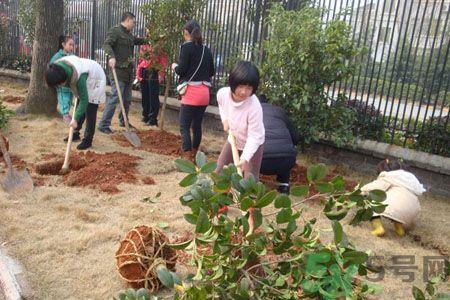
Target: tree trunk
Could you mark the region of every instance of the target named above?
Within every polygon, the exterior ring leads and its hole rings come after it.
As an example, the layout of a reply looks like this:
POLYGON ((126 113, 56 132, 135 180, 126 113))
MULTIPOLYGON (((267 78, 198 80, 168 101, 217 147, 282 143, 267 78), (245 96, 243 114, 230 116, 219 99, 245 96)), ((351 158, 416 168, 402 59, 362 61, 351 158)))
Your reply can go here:
POLYGON ((30 82, 24 108, 26 113, 51 115, 55 114, 57 105, 56 95, 56 91, 47 87, 44 78, 44 74, 48 64, 53 54, 57 51, 58 45, 58 37, 63 31, 64 1, 58 0, 36 0, 36 18, 35 39, 33 44, 32 63, 30 82))
POLYGON ((160 130, 164 130, 165 111, 166 109, 167 100, 169 91, 171 87, 171 79, 170 75, 167 75, 167 81, 164 96, 163 104, 160 115, 160 130))

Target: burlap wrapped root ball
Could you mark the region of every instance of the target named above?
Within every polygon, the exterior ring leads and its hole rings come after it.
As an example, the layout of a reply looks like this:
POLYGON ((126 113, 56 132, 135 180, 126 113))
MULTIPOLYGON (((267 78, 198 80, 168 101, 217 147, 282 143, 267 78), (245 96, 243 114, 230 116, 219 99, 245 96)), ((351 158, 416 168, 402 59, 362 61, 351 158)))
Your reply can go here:
POLYGON ((120 243, 119 248, 116 253, 117 268, 121 277, 126 281, 128 285, 136 289, 141 288, 145 288, 152 292, 158 290, 162 285, 157 276, 157 267, 162 265, 175 272, 175 267, 177 255, 175 250, 168 246, 169 240, 165 234, 161 230, 147 226, 142 225, 136 227, 128 232, 125 237, 120 243))

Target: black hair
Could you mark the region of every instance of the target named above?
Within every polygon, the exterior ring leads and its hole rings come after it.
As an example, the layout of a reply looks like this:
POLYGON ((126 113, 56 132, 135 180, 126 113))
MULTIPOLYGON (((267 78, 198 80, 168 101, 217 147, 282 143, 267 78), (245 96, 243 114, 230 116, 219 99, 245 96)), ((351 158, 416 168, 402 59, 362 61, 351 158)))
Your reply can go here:
POLYGON ((202 45, 203 44, 203 40, 201 32, 200 25, 194 20, 189 20, 185 25, 183 29, 187 31, 191 35, 192 39, 193 42, 198 45, 202 45))
POLYGON ((248 61, 239 61, 234 67, 229 76, 229 85, 233 94, 239 85, 248 85, 253 87, 252 93, 255 94, 258 88, 260 80, 259 72, 255 65, 248 61))
POLYGON ((63 83, 67 80, 67 75, 63 68, 60 65, 53 63, 51 64, 50 64, 45 73, 45 80, 48 86, 51 87, 55 87, 63 83))
POLYGON ((384 171, 392 171, 396 170, 405 169, 405 166, 400 162, 394 159, 386 159, 377 164, 377 169, 378 173, 380 173, 384 171))
POLYGON ((59 50, 63 49, 63 45, 61 44, 66 43, 70 40, 73 39, 71 36, 62 35, 60 35, 58 39, 58 50, 59 50))
POLYGON ((126 21, 128 19, 134 19, 137 17, 131 12, 126 12, 122 14, 121 21, 122 22, 126 21))

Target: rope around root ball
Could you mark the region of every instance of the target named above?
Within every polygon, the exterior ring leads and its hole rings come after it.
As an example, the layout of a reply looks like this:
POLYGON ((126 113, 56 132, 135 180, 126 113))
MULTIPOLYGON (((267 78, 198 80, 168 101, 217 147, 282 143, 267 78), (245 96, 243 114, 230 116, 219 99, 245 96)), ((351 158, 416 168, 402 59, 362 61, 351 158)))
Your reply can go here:
POLYGON ((120 277, 129 284, 142 286, 152 292, 157 290, 162 286, 157 276, 157 271, 162 267, 174 266, 178 257, 175 252, 167 258, 163 258, 164 252, 164 248, 168 241, 167 237, 160 230, 147 226, 143 225, 141 226, 137 226, 127 233, 126 237, 120 242, 120 247, 116 254, 117 266, 120 277), (128 265, 138 265, 140 266, 140 273, 135 275, 142 276, 142 278, 134 279, 127 278, 122 274, 121 269, 128 265), (147 238, 150 234, 152 239, 145 244, 143 234, 137 229, 142 228, 147 238), (119 263, 122 257, 127 257, 126 261, 119 263), (132 252, 128 252, 132 246, 132 252), (139 239, 135 242, 133 239, 139 239))

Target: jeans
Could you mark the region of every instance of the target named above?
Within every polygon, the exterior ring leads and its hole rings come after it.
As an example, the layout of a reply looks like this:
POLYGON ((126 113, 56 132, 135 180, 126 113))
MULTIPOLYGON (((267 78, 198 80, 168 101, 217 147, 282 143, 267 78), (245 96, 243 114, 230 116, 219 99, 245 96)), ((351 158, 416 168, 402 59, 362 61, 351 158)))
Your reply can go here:
POLYGON ((196 106, 181 104, 179 116, 180 130, 182 141, 182 151, 190 151, 193 149, 198 149, 201 142, 202 136, 202 122, 205 110, 207 106, 196 106), (191 127, 192 129, 193 136, 191 141, 191 127))
MULTIPOLYGON (((107 99, 105 107, 102 116, 101 120, 98 127, 101 129, 106 129, 110 127, 111 123, 113 117, 115 112, 116 106, 119 102, 119 98, 116 86, 115 81, 111 81, 111 93, 108 99, 107 99)), ((132 85, 131 81, 127 82, 123 81, 119 81, 119 86, 122 93, 123 100, 125 109, 125 112, 128 118, 129 107, 131 102, 132 94, 132 85)), ((121 109, 120 108, 119 117, 119 123, 124 125, 124 121, 121 109)))
MULTIPOLYGON (((84 113, 78 122, 77 127, 74 132, 80 132, 82 128, 84 122, 86 119, 86 125, 83 140, 87 142, 92 143, 95 131, 96 118, 97 116, 98 104, 88 103, 85 114, 84 113)), ((78 107, 78 102, 77 105, 78 107)))
POLYGON ((142 115, 144 122, 149 122, 156 125, 157 123, 157 119, 160 107, 159 94, 159 87, 158 72, 154 71, 150 73, 149 79, 145 77, 141 82, 142 106, 143 110, 142 115))
POLYGON ((290 173, 291 169, 295 166, 296 160, 296 156, 286 156, 288 157, 265 158, 262 159, 261 168, 260 173, 266 175, 277 175, 277 181, 281 183, 285 183, 289 184, 290 178, 290 173))

